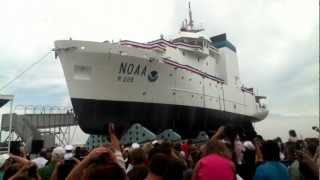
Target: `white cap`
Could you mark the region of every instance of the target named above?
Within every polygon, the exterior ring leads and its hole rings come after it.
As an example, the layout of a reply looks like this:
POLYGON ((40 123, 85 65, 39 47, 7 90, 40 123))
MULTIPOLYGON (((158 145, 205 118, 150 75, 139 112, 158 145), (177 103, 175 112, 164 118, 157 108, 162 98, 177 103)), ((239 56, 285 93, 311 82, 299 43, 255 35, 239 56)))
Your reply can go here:
POLYGON ((64 148, 66 152, 64 155, 64 159, 67 160, 71 160, 69 159, 73 158, 74 154, 73 153, 74 147, 71 145, 66 145, 64 148))
POLYGON ((136 149, 140 147, 140 145, 139 144, 135 142, 135 144, 134 142, 131 146, 132 149, 136 149))
POLYGON ((73 151, 74 149, 75 148, 71 145, 67 145, 63 148, 67 151, 73 151))
POLYGON ((152 141, 152 143, 153 145, 159 142, 156 140, 152 141))

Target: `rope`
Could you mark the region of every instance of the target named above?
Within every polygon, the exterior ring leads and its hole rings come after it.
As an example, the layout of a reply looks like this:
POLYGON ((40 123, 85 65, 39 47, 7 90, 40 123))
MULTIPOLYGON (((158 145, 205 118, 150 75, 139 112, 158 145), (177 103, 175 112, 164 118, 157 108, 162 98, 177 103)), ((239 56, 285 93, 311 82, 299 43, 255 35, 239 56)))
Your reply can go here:
POLYGON ((47 52, 44 56, 43 56, 39 59, 33 63, 24 70, 11 80, 5 84, 5 85, 0 88, 0 92, 1 91, 8 87, 9 86, 21 77, 27 72, 33 68, 35 66, 45 59, 46 57, 52 53, 52 51, 47 52))

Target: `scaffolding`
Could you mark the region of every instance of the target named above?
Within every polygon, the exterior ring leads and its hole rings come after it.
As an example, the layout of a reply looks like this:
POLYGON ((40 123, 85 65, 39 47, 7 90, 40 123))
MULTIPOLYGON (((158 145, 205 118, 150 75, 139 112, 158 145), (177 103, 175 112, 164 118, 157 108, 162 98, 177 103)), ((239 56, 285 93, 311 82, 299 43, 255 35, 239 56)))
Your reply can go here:
MULTIPOLYGON (((8 127, 9 132, 8 137, 8 141, 7 146, 1 147, 0 145, 0 153, 5 151, 10 152, 10 147, 11 143, 10 145, 12 138, 12 125, 13 111, 13 107, 14 95, 0 95, 0 108, 10 101, 10 108, 9 112, 10 110, 9 117, 9 129, 8 127)), ((0 130, 0 141, 1 139, 1 132, 0 130)))
POLYGON ((45 147, 53 147, 53 146, 70 144, 75 136, 76 129, 78 124, 75 120, 73 110, 69 107, 50 106, 36 105, 18 105, 14 107, 12 115, 12 123, 10 123, 10 114, 3 114, 0 132, 0 135, 5 134, 3 131, 7 131, 7 138, 5 138, 4 143, 10 144, 9 143, 14 140, 19 140, 23 141, 26 145, 26 146, 30 151, 32 140, 43 140, 45 147), (12 124, 12 129, 10 132, 10 124, 12 124))

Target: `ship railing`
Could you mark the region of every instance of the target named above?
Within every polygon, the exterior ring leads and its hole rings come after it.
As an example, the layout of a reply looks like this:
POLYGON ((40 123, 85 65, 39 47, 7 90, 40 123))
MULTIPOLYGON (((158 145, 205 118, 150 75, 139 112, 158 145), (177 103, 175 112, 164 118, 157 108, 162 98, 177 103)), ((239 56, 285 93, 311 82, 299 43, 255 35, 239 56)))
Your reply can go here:
POLYGON ((123 45, 131 45, 140 47, 144 48, 157 47, 161 48, 165 48, 165 46, 169 46, 175 48, 179 46, 185 47, 193 49, 202 49, 202 46, 198 45, 194 45, 181 42, 173 42, 167 41, 163 39, 157 39, 159 40, 152 41, 148 43, 143 43, 127 40, 123 40, 119 42, 123 45))
POLYGON ((163 45, 168 46, 173 48, 177 48, 178 47, 171 42, 164 39, 159 39, 157 40, 156 40, 148 42, 148 44, 152 45, 155 44, 159 44, 165 46, 163 45))
POLYGON ((174 68, 179 68, 184 69, 188 71, 192 72, 201 76, 205 78, 207 78, 223 84, 224 82, 224 80, 220 78, 206 73, 198 69, 188 65, 181 64, 168 58, 161 58, 163 59, 162 62, 163 62, 170 65, 176 67, 174 68))
POLYGON ((245 92, 249 93, 253 95, 254 93, 253 88, 251 88, 241 87, 241 90, 245 92))
POLYGON ((163 45, 159 44, 149 44, 136 42, 127 40, 122 40, 124 41, 120 41, 121 46, 122 45, 126 45, 133 46, 138 48, 149 49, 159 49, 165 51, 165 47, 163 45))
POLYGON ((188 48, 192 48, 195 49, 193 48, 198 49, 202 49, 202 47, 198 45, 194 45, 188 44, 181 42, 177 42, 175 43, 174 44, 174 45, 187 47, 188 48))

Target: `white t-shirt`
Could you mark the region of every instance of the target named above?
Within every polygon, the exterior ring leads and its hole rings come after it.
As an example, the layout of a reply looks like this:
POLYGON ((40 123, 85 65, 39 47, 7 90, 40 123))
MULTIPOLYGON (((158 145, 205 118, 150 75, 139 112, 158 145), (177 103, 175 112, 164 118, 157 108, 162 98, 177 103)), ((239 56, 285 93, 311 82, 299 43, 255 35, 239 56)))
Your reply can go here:
POLYGON ((42 157, 39 157, 32 160, 32 162, 33 162, 37 165, 38 169, 43 168, 46 164, 48 161, 48 160, 42 157))

